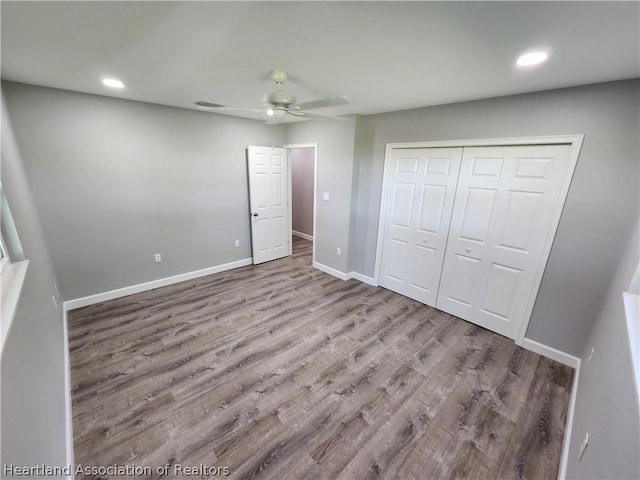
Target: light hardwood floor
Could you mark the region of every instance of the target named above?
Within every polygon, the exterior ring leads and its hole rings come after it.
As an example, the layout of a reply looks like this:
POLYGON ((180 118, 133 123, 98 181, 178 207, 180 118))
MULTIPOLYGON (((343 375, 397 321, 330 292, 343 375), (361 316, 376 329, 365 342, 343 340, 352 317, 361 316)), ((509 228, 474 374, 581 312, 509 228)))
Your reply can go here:
MULTIPOLYGON (((69 316, 75 462, 84 466, 130 465, 152 467, 150 478, 172 478, 178 465, 200 468, 198 479, 211 477, 200 465, 230 468, 230 478, 321 479, 557 478, 573 370, 517 346, 510 340, 389 291, 352 280, 345 282, 311 268, 311 243, 295 237, 293 257, 226 272, 75 310, 69 316), (157 475, 156 468, 171 463, 168 477, 157 475)), ((123 478, 108 475, 83 478, 123 478)))

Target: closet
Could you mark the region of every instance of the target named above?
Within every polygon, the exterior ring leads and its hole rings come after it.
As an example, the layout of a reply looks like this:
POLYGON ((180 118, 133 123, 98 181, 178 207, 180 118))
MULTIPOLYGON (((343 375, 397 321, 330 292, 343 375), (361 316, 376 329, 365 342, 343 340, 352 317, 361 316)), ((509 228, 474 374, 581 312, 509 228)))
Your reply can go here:
POLYGON ((442 148, 388 148, 386 161, 380 222, 381 258, 378 277, 379 285, 513 339, 523 334, 535 300, 577 157, 577 148, 571 143, 545 145, 469 146, 442 148))

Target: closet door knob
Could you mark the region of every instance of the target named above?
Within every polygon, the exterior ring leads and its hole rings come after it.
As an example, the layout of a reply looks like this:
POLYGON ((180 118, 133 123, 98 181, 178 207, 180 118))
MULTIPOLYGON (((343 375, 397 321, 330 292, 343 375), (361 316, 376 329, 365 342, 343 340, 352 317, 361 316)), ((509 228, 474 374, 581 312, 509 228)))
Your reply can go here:
POLYGON ((467 247, 466 250, 467 253, 470 253, 472 249, 469 247, 467 247))
POLYGON ((428 238, 424 238, 423 241, 424 243, 428 243, 429 241, 429 239, 428 238))

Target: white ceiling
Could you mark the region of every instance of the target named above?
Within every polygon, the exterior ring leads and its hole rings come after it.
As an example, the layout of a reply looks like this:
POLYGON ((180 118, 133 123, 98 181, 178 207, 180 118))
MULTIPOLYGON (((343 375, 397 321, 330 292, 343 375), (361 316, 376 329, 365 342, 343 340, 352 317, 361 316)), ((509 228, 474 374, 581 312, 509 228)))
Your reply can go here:
MULTIPOLYGON (((162 2, 1 2, 1 59, 2 79, 194 109, 193 101, 202 100, 230 106, 261 108, 263 92, 274 89, 268 72, 280 68, 292 74, 287 86, 303 102, 327 97, 348 96, 351 104, 314 111, 329 114, 369 114, 599 82, 640 77, 640 2, 162 2), (542 66, 525 69, 514 66, 519 54, 532 49, 546 49, 551 56, 542 66), (109 76, 120 78, 127 85, 125 90, 111 91, 99 82, 109 76)), ((249 118, 264 118, 263 114, 235 112, 249 118)))

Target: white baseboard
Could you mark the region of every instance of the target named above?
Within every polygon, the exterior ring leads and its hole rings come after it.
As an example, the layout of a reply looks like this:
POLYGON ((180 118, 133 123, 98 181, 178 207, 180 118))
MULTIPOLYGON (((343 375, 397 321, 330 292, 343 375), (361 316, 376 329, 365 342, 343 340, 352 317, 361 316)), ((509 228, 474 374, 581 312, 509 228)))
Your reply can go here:
POLYGON ((292 230, 292 235, 294 235, 307 240, 314 241, 314 237, 311 235, 306 234, 298 231, 292 230))
POLYGON ((526 349, 534 352, 568 366, 577 369, 580 364, 580 360, 579 358, 569 354, 527 338, 524 338, 521 346, 526 349))
POLYGON ((342 280, 349 280, 351 277, 347 274, 317 262, 313 262, 313 267, 326 273, 336 277, 342 280))
POLYGON ((349 277, 355 279, 372 286, 379 286, 375 279, 371 277, 366 276, 357 272, 353 271, 349 273, 349 277))
POLYGON ((63 308, 63 336, 64 354, 63 358, 64 364, 64 377, 65 399, 65 424, 66 430, 65 434, 66 446, 66 457, 67 465, 71 467, 71 473, 67 478, 71 480, 75 479, 74 470, 74 450, 72 405, 71 392, 70 365, 70 356, 68 330, 68 319, 67 310, 63 308))
POLYGON ((524 338, 522 342, 522 347, 575 369, 570 402, 565 429, 562 451, 560 469, 558 475, 558 479, 563 480, 566 478, 566 471, 569 458, 572 429, 574 415, 578 388, 580 372, 581 359, 567 353, 529 339, 524 338))
POLYGON ((102 293, 79 298, 64 302, 64 309, 67 311, 110 300, 149 290, 217 273, 249 265, 253 262, 252 258, 248 258, 242 260, 185 273, 177 275, 117 289, 102 293))
POLYGON ((345 273, 337 270, 333 268, 317 262, 313 262, 313 267, 324 272, 336 277, 342 280, 346 280, 355 279, 362 282, 372 286, 378 286, 378 285, 374 278, 366 276, 357 272, 351 271, 353 272, 345 273))
POLYGON ((564 480, 566 477, 566 471, 569 458, 572 429, 574 415, 578 389, 580 372, 580 360, 578 360, 578 364, 575 369, 569 408, 565 429, 562 452, 560 470, 559 469, 558 480, 564 480))

